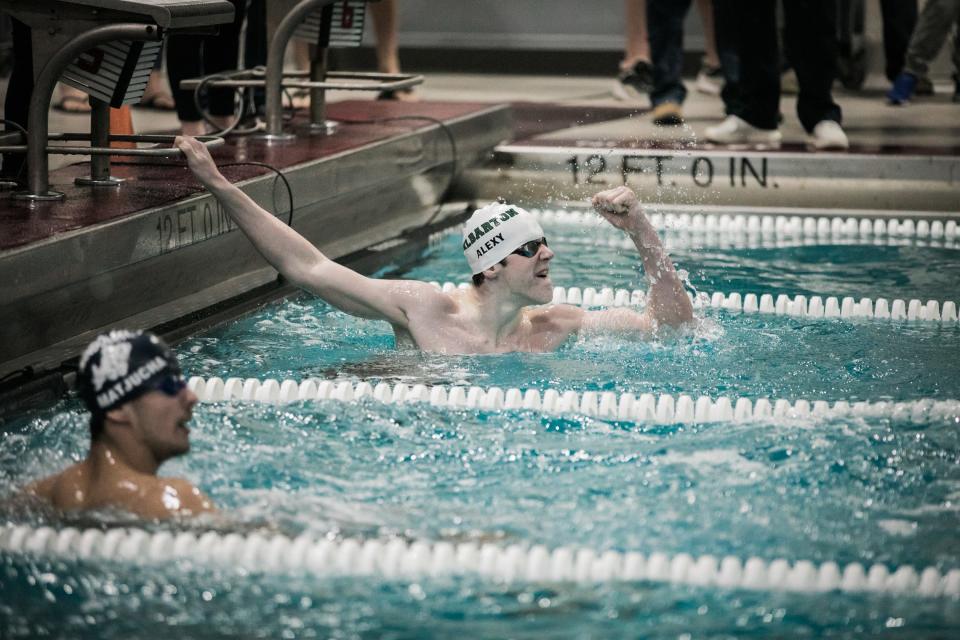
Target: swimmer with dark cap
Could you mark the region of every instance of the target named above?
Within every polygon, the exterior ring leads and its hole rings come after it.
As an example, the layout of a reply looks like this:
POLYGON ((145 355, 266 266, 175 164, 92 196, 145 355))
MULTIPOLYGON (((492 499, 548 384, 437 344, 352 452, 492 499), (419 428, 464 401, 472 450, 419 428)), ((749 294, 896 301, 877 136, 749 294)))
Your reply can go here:
POLYGON ((27 486, 25 492, 42 499, 61 511, 72 512, 108 508, 118 508, 148 519, 164 519, 176 516, 190 516, 215 510, 211 500, 185 479, 157 477, 158 468, 165 460, 187 453, 190 449, 188 424, 198 397, 187 387, 175 355, 160 338, 150 333, 115 330, 96 338, 83 353, 77 378, 79 394, 90 411, 91 447, 85 459, 61 472, 27 486))
POLYGON ((680 326, 693 320, 692 304, 656 231, 643 212, 634 192, 625 186, 599 192, 591 200, 599 215, 633 239, 650 284, 644 312, 629 309, 585 310, 573 305, 552 304, 553 286, 548 273, 554 254, 534 216, 513 205, 492 204, 477 210, 464 226, 463 250, 473 275, 473 287, 446 293, 427 283, 409 280, 370 279, 330 260, 298 233, 258 205, 220 173, 206 147, 191 137, 178 137, 175 142, 196 177, 215 196, 267 261, 292 283, 315 294, 346 313, 365 318, 385 320, 393 326, 398 344, 412 344, 424 351, 452 354, 552 351, 560 347, 571 335, 606 334, 643 339, 652 336, 660 326, 680 326))

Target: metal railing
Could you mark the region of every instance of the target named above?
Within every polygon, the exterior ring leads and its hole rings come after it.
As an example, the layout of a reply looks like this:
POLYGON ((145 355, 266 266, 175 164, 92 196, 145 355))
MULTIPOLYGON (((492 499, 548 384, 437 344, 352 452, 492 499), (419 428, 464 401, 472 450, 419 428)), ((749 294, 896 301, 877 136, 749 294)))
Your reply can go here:
POLYGON ((319 45, 309 72, 285 73, 282 68, 287 47, 301 25, 315 12, 326 6, 342 0, 303 0, 289 10, 280 22, 270 42, 266 67, 215 74, 206 77, 186 80, 181 83, 181 88, 196 90, 202 86, 222 88, 265 88, 266 98, 266 139, 274 141, 293 139, 294 135, 283 131, 284 119, 282 97, 284 89, 310 89, 310 123, 313 130, 330 134, 333 130, 332 122, 327 124, 325 92, 329 90, 370 91, 395 91, 408 89, 423 82, 423 75, 327 71, 327 49, 319 45))

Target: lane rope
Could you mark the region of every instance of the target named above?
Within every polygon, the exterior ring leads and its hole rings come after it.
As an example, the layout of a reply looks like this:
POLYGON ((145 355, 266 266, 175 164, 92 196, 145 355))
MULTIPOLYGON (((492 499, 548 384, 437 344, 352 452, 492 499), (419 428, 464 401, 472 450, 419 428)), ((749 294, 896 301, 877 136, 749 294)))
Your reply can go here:
MULTIPOLYGON (((708 248, 715 249, 784 249, 823 245, 819 238, 715 232, 706 231, 685 233, 662 232, 664 244, 668 251, 690 251, 708 248)), ((631 239, 621 234, 565 235, 558 235, 551 233, 549 237, 552 247, 564 244, 582 245, 594 247, 598 246, 635 251, 635 245, 631 239)), ((906 246, 960 249, 960 241, 939 241, 908 238, 890 237, 876 239, 870 242, 861 242, 855 238, 832 238, 828 244, 847 246, 906 246)))
POLYGON ((931 566, 918 571, 909 565, 892 569, 878 563, 867 568, 856 562, 842 568, 832 560, 818 565, 810 561, 764 560, 753 556, 745 561, 733 556, 677 554, 601 551, 588 548, 509 545, 400 540, 319 539, 303 536, 292 539, 279 534, 237 533, 150 532, 140 529, 77 529, 5 525, 0 530, 0 548, 7 553, 130 562, 138 564, 188 561, 265 572, 304 572, 317 575, 381 576, 389 579, 468 574, 476 574, 501 582, 559 582, 598 583, 643 581, 734 589, 820 593, 833 591, 957 598, 960 594, 960 568, 943 572, 931 566))
POLYGON ((641 423, 668 424, 697 424, 717 422, 741 423, 774 419, 829 419, 843 417, 887 418, 919 424, 930 421, 960 418, 960 401, 924 399, 904 402, 849 402, 799 399, 793 402, 783 399, 720 398, 645 394, 586 391, 567 391, 488 387, 437 386, 378 383, 307 379, 303 381, 247 378, 194 377, 189 378, 188 386, 204 403, 236 400, 280 404, 302 401, 327 400, 354 402, 369 398, 385 404, 396 404, 424 402, 437 407, 495 410, 531 410, 551 414, 575 414, 641 423))
MULTIPOLYGON (((763 294, 759 297, 755 294, 699 292, 696 297, 688 293, 695 308, 714 308, 737 312, 781 315, 819 319, 857 319, 921 321, 937 322, 955 326, 958 322, 957 304, 951 300, 945 301, 912 299, 908 300, 880 298, 876 299, 832 296, 780 295, 763 294)), ((554 287, 552 304, 567 304, 584 307, 617 307, 642 306, 646 299, 646 291, 638 289, 631 290, 607 287, 554 287)), ((446 292, 469 288, 471 283, 433 282, 431 284, 446 292)))
MULTIPOLYGON (((664 244, 668 252, 689 251, 708 249, 786 249, 824 245, 821 238, 732 233, 711 231, 675 233, 666 231, 663 238, 664 244)), ((549 234, 551 246, 569 244, 635 251, 635 245, 631 239, 611 230, 611 234, 577 235, 549 234)), ((852 246, 900 246, 960 249, 960 240, 952 241, 897 237, 875 238, 869 242, 864 242, 857 238, 830 238, 829 245, 852 246)), ((461 235, 458 229, 431 234, 429 242, 431 248, 439 247, 447 238, 461 235)))
MULTIPOLYGON (((960 225, 956 219, 911 219, 827 216, 812 216, 753 214, 651 213, 647 216, 655 228, 666 231, 710 232, 774 235, 783 237, 840 238, 863 240, 885 238, 907 238, 920 240, 943 241, 951 244, 960 241, 960 225)), ((581 226, 593 226, 600 230, 615 231, 592 210, 530 209, 542 222, 581 226)))

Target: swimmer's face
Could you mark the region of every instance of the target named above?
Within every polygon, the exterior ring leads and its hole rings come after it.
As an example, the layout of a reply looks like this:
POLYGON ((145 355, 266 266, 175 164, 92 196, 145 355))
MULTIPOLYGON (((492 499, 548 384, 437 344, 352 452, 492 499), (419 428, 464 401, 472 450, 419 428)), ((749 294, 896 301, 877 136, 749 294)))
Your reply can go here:
POLYGON ((553 285, 549 275, 549 263, 555 254, 547 245, 545 241, 541 243, 534 241, 517 250, 523 254, 513 253, 506 257, 506 263, 501 271, 500 276, 513 292, 525 295, 533 304, 547 304, 553 299, 553 285))
POLYGON ((190 447, 188 423, 192 417, 192 409, 199 399, 189 388, 182 386, 173 395, 168 391, 149 391, 129 403, 132 416, 131 422, 137 436, 159 462, 188 452, 190 447))

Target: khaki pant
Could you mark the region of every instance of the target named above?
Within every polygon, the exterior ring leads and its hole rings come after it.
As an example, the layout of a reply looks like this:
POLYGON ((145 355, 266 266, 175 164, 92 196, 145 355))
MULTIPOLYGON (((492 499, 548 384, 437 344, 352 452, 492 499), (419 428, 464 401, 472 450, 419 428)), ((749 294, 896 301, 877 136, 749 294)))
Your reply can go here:
MULTIPOLYGON (((960 0, 927 0, 919 16, 907 51, 904 71, 918 77, 926 77, 930 63, 940 51, 952 29, 958 26, 960 19, 960 0)), ((954 38, 952 60, 955 74, 960 74, 960 32, 954 38)))

